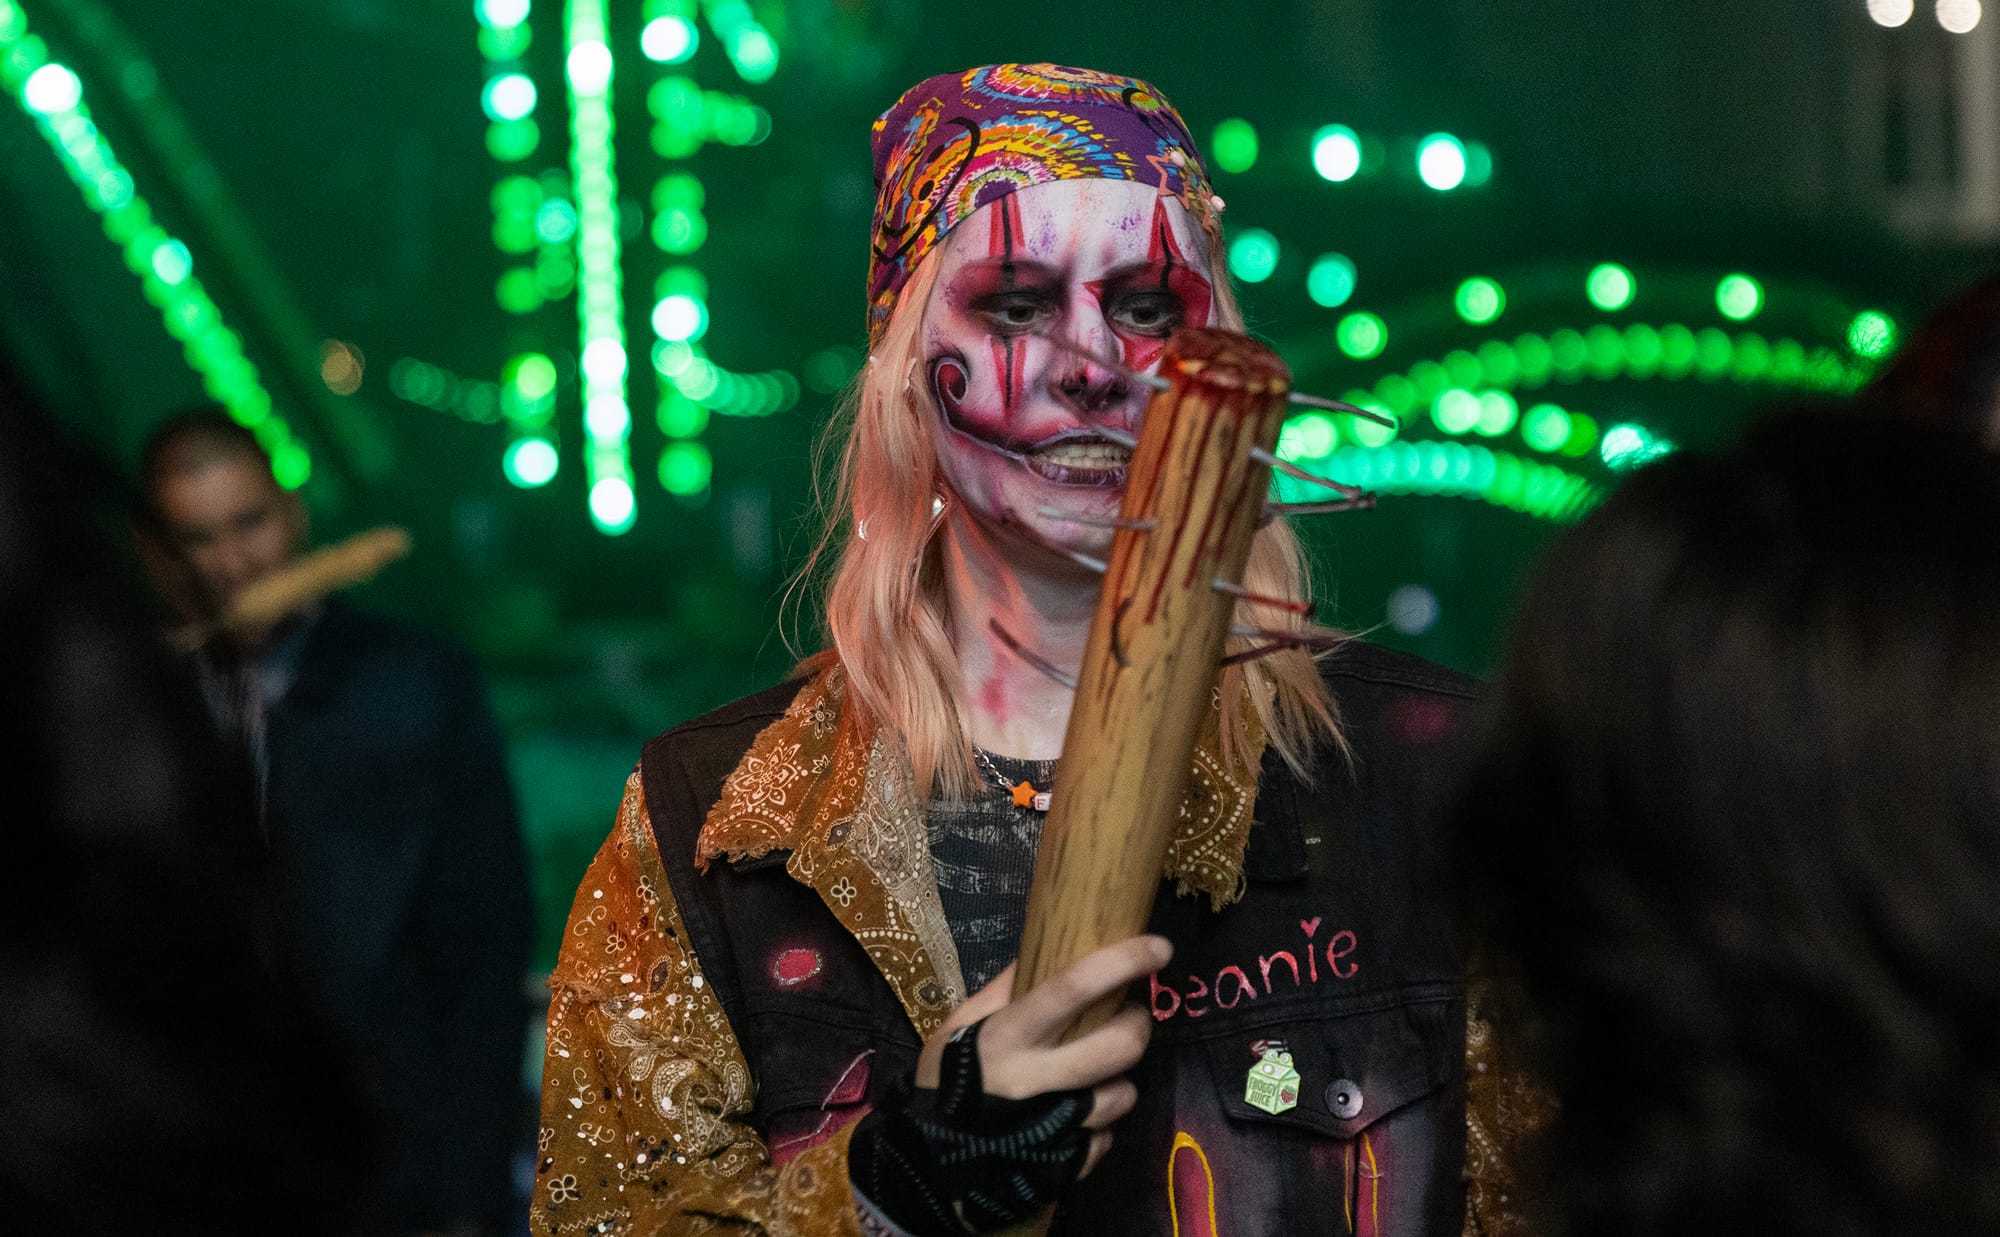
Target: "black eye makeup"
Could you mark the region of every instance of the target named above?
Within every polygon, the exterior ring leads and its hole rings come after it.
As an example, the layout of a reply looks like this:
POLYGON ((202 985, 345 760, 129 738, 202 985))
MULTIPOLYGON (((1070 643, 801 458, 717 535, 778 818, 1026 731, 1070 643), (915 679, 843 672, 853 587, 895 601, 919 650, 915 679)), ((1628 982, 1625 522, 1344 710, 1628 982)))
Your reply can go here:
POLYGON ((1055 317, 1057 311, 1052 297, 1036 289, 1014 289, 982 296, 973 302, 970 309, 996 333, 1014 335, 1034 332, 1055 317))
POLYGON ((1154 289, 1120 291, 1107 298, 1104 307, 1107 320, 1119 331, 1135 335, 1162 337, 1170 335, 1184 323, 1187 309, 1179 297, 1171 292, 1154 289))

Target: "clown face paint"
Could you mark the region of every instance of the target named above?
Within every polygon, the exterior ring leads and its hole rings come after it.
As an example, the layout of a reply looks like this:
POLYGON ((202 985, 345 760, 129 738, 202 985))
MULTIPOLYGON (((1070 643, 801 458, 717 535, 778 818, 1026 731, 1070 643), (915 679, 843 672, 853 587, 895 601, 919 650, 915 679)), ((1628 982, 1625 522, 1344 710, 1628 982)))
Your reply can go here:
POLYGON ((1081 515, 1108 515, 1120 501, 1130 454, 1104 437, 1099 426, 1134 433, 1150 391, 1049 342, 1053 335, 1090 354, 1145 373, 1156 367, 1169 336, 1182 326, 1206 326, 1214 310, 1205 239, 1179 202, 1140 182, 1082 179, 1036 185, 983 207, 953 230, 938 254, 939 280, 924 313, 921 342, 927 388, 941 421, 937 454, 949 485, 972 514, 990 519, 1009 511, 1065 545, 1107 541, 1109 533, 1041 519, 1035 513, 1046 506, 1081 515))

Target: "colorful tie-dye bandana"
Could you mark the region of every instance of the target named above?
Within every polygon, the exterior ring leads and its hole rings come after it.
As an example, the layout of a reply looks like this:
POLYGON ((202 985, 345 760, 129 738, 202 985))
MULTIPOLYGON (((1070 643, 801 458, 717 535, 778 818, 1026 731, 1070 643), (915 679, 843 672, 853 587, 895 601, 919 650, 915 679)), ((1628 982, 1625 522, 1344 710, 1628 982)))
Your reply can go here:
POLYGON ((1025 187, 1062 179, 1093 178, 1143 181, 1178 199, 1211 235, 1219 232, 1218 208, 1194 142, 1179 114, 1155 87, 1134 78, 1048 64, 1002 64, 933 77, 912 88, 874 123, 872 142, 877 195, 871 256, 869 326, 871 345, 878 340, 911 273, 953 227, 981 207, 1025 187))

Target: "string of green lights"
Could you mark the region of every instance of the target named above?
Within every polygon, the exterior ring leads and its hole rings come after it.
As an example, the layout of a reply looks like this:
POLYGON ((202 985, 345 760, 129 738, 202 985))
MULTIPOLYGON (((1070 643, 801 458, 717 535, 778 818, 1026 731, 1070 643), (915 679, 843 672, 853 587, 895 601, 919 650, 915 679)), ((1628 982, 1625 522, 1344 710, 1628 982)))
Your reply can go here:
POLYGON ((609 41, 605 0, 567 0, 565 70, 569 93, 572 132, 571 171, 576 196, 580 362, 589 510, 598 530, 613 535, 630 530, 637 515, 628 447, 631 420, 626 381, 628 364, 622 301, 622 277, 611 97, 615 63, 609 41))
POLYGON ((156 222, 148 202, 137 192, 134 179, 90 117, 80 78, 71 67, 51 59, 45 40, 29 31, 27 15, 15 0, 0 0, 0 86, 11 92, 50 145, 91 209, 100 216, 106 236, 121 248, 126 266, 139 278, 144 297, 160 311, 166 333, 181 343, 187 363, 202 378, 205 390, 239 423, 252 430, 271 456, 274 477, 288 490, 303 486, 313 471, 310 454, 278 412, 254 364, 245 354, 241 338, 224 323, 221 312, 200 281, 188 246, 156 222))

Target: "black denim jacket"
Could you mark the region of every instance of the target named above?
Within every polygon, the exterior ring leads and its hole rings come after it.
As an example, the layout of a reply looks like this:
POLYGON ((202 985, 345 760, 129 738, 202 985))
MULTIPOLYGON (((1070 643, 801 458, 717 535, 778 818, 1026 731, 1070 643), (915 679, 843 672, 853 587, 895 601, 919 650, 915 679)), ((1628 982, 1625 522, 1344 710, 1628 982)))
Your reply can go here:
MULTIPOLYGON (((1426 799, 1438 782, 1458 716, 1477 692, 1472 681, 1409 656, 1355 643, 1324 662, 1352 754, 1323 753, 1309 786, 1267 754, 1244 866, 1246 896, 1220 911, 1163 883, 1150 926, 1176 944, 1173 963, 1134 990, 1156 1018, 1152 1046, 1132 1075, 1141 1100, 1116 1128, 1113 1151, 1059 1209, 1053 1232, 1104 1237, 1155 1235, 1397 1234, 1457 1237, 1463 1216, 1465 1002, 1456 942, 1425 840, 1426 799)), ((859 942, 784 868, 785 852, 695 870, 696 837, 725 777, 798 690, 792 683, 662 734, 646 747, 640 769, 657 843, 694 948, 741 1044, 758 1088, 754 1122, 779 1162, 857 1116, 886 1083, 912 1069, 921 1043, 905 1012, 859 942)))

